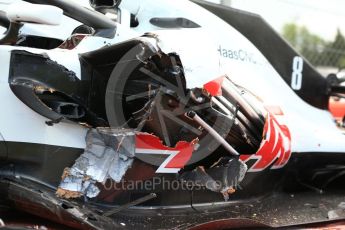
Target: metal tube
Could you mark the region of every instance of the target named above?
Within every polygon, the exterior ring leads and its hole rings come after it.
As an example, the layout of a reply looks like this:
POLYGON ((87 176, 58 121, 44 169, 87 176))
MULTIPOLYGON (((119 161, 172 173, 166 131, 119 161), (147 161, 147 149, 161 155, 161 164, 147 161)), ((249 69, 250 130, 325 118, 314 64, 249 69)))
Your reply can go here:
MULTIPOLYGON (((256 127, 254 123, 247 118, 242 112, 238 111, 236 115, 240 123, 250 131, 254 138, 259 142, 261 142, 261 139, 262 133, 259 132, 260 129, 256 127)), ((226 98, 222 96, 217 96, 219 97, 216 97, 219 101, 221 103, 229 110, 233 113, 235 112, 234 107, 226 98)))
POLYGON ((222 87, 223 95, 229 97, 231 101, 234 101, 239 104, 240 108, 240 111, 245 114, 248 119, 259 128, 263 126, 264 126, 264 122, 256 112, 247 101, 243 98, 238 90, 234 84, 229 80, 225 80, 223 83, 222 87))
POLYGON ((213 136, 221 145, 228 150, 230 154, 237 156, 240 154, 224 139, 224 138, 210 126, 201 118, 193 111, 189 111, 191 112, 186 113, 186 116, 194 120, 195 121, 206 130, 210 133, 209 134, 213 136))

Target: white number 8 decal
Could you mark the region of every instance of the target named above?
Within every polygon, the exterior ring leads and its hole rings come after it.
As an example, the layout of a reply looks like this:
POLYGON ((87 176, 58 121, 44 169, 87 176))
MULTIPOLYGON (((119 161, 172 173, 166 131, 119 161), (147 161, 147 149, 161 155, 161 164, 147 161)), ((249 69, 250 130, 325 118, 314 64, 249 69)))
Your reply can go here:
POLYGON ((302 76, 303 66, 303 60, 301 57, 297 56, 293 58, 293 69, 291 81, 291 85, 292 89, 296 90, 300 90, 302 86, 302 80, 303 74, 302 76))

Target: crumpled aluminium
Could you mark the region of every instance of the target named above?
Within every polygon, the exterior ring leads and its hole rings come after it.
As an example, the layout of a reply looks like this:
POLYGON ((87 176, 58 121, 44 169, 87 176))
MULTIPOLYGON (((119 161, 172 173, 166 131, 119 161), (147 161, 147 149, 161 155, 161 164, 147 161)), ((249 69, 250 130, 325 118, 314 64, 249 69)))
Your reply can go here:
POLYGON ((71 168, 66 168, 62 177, 62 180, 57 191, 58 196, 66 198, 73 198, 85 195, 90 198, 96 197, 100 191, 96 184, 97 182, 101 183, 105 183, 107 179, 111 178, 116 182, 120 182, 126 172, 133 164, 135 152, 135 133, 133 130, 123 129, 99 128, 89 130, 86 136, 86 141, 87 145, 84 152, 75 162, 71 168))

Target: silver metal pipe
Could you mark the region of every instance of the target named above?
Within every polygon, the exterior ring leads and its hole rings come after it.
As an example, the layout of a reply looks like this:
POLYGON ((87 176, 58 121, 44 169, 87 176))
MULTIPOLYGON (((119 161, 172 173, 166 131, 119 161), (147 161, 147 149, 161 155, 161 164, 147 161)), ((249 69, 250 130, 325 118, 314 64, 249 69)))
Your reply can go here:
POLYGON ((193 111, 190 111, 186 113, 186 116, 198 123, 201 126, 206 130, 210 133, 209 134, 213 136, 222 146, 228 150, 230 154, 237 156, 240 154, 224 139, 224 138, 210 126, 201 118, 193 111))
POLYGON ((264 126, 265 121, 260 118, 260 117, 252 107, 243 97, 236 86, 229 80, 227 79, 223 81, 222 90, 224 96, 227 95, 231 101, 233 101, 239 104, 240 108, 240 110, 247 118, 248 119, 259 128, 263 126, 264 126))

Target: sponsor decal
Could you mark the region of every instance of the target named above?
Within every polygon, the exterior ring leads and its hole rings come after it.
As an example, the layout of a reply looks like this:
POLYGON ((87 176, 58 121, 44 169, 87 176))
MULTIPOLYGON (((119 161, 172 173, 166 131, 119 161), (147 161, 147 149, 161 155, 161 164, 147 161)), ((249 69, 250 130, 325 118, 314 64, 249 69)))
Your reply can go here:
POLYGON ((255 58, 254 54, 242 49, 235 50, 223 48, 220 44, 218 50, 218 52, 221 57, 227 58, 244 62, 246 62, 254 64, 260 64, 255 58))
POLYGON ((272 114, 268 113, 268 115, 264 129, 264 138, 259 149, 256 154, 250 155, 241 155, 240 158, 242 161, 246 162, 250 160, 255 160, 255 162, 248 170, 248 172, 256 172, 264 170, 270 167, 270 169, 279 169, 285 166, 288 162, 291 156, 291 135, 289 130, 287 126, 279 124, 277 120, 272 114))

